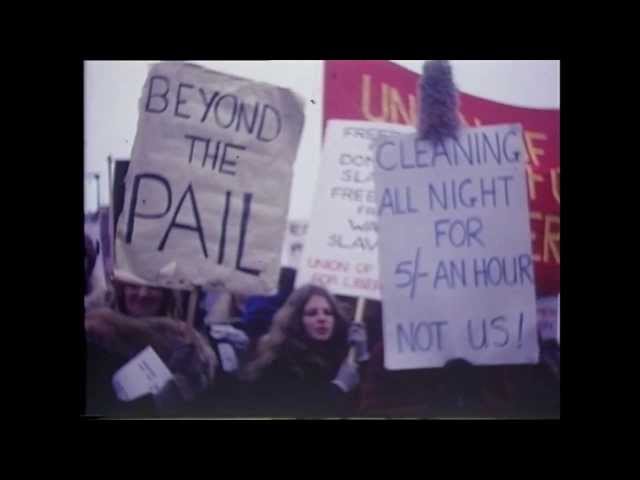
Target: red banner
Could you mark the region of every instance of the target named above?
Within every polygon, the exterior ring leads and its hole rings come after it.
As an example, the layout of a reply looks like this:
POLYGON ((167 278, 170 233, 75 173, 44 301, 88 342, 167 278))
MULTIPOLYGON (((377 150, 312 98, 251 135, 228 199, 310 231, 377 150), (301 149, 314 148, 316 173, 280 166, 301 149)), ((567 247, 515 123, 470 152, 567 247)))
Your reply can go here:
MULTIPOLYGON (((484 99, 460 92, 460 108, 462 123, 471 126, 510 123, 519 123, 523 126, 528 157, 526 168, 527 173, 537 297, 560 293, 560 191, 559 110, 532 109, 512 106, 484 99)), ((323 129, 328 119, 364 120, 405 124, 415 126, 418 112, 416 94, 419 75, 388 61, 369 60, 365 61, 325 61, 323 129)))

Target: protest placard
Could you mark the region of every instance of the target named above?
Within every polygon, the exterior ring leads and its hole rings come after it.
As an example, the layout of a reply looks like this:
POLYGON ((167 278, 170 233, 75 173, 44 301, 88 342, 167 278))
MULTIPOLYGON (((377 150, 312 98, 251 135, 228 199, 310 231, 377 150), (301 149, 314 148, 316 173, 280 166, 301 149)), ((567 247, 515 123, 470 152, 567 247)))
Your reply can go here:
POLYGON ((411 127, 362 121, 330 120, 327 129, 309 229, 295 284, 313 283, 325 286, 336 294, 380 300, 380 283, 378 261, 378 226, 373 178, 373 162, 370 148, 373 141, 380 136, 398 135, 414 131, 411 127))
POLYGON ((276 291, 288 210, 293 166, 304 122, 303 102, 289 90, 208 70, 199 66, 175 62, 152 65, 139 102, 140 115, 129 168, 126 175, 124 206, 117 225, 115 275, 142 283, 178 289, 191 289, 196 286, 211 289, 225 288, 242 294, 271 294, 276 291))
POLYGON ((392 370, 443 366, 448 360, 462 358, 476 365, 535 363, 538 357, 535 287, 525 173, 526 153, 520 124, 461 129, 456 140, 432 142, 417 139, 415 134, 384 138, 373 147, 375 189, 379 218, 379 250, 382 282, 385 361, 385 367, 392 370))

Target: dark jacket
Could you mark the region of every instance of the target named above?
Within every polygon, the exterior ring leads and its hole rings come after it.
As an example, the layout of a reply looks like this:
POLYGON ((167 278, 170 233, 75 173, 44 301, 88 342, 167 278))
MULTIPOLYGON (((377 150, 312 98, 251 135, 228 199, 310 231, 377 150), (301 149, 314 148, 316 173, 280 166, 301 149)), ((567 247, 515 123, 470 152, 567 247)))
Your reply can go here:
POLYGON ((444 367, 438 368, 392 371, 385 370, 383 360, 383 346, 381 341, 373 350, 371 358, 364 372, 358 411, 358 415, 370 417, 463 418, 521 418, 536 417, 555 418, 559 416, 559 380, 544 363, 532 365, 476 366, 460 360, 450 362, 444 367))
POLYGON ((128 417, 145 418, 157 416, 156 406, 151 395, 147 395, 138 399, 128 402, 124 402, 118 399, 112 385, 112 377, 127 361, 127 359, 108 351, 96 343, 88 340, 86 346, 85 414, 92 417, 117 418, 128 417))
POLYGON ((238 388, 238 382, 233 374, 225 372, 219 367, 217 371, 214 384, 198 394, 195 398, 187 401, 183 398, 174 382, 167 384, 163 390, 154 396, 149 394, 132 401, 125 402, 118 399, 112 385, 113 375, 126 364, 127 359, 110 352, 90 341, 87 344, 86 381, 85 390, 86 407, 85 412, 87 416, 107 418, 176 418, 216 418, 243 417, 244 413, 238 409, 238 398, 241 392, 238 388))
POLYGON ((309 371, 303 376, 293 368, 282 356, 267 367, 258 380, 244 386, 244 393, 242 402, 238 406, 245 412, 247 417, 306 418, 342 418, 355 414, 353 396, 344 392, 332 382, 336 372, 327 372, 331 374, 314 373, 309 371))

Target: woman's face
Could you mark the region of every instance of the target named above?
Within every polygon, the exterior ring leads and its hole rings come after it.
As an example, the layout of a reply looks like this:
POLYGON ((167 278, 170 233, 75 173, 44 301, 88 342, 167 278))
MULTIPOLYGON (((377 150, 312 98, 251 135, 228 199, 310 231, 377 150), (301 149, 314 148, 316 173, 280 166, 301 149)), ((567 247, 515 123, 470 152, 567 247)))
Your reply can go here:
POLYGON ((303 315, 303 323, 306 334, 312 339, 320 341, 326 341, 331 338, 334 328, 335 320, 330 303, 322 295, 313 295, 307 302, 304 308, 303 315))
POLYGON ((144 317, 161 315, 163 306, 164 294, 163 289, 157 288, 133 285, 125 285, 124 290, 124 296, 125 304, 128 314, 134 317, 144 317))

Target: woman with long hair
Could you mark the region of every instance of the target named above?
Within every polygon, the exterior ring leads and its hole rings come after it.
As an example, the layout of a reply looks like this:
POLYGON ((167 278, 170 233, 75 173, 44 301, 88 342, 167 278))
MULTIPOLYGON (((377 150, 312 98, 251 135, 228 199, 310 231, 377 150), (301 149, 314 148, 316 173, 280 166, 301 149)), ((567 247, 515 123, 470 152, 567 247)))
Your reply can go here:
POLYGON ((253 359, 244 367, 241 377, 250 384, 248 400, 245 407, 247 415, 270 416, 305 417, 349 416, 351 394, 359 382, 358 363, 368 359, 365 328, 350 322, 345 318, 335 298, 324 288, 313 285, 306 285, 295 290, 275 315, 269 331, 259 339, 253 359), (355 347, 355 358, 350 358, 348 354, 351 346, 355 347))

